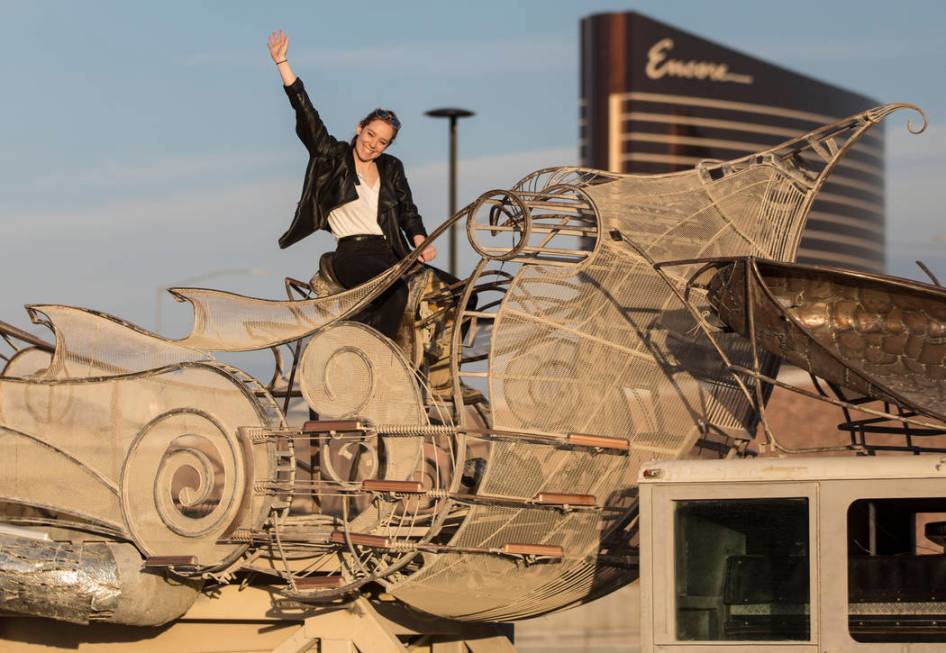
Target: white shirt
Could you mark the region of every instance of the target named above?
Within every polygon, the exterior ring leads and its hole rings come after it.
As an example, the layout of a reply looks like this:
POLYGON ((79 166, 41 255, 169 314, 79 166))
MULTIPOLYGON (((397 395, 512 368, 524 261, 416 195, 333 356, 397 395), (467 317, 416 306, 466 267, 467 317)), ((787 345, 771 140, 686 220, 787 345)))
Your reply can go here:
POLYGON ((380 175, 374 186, 369 186, 360 175, 358 175, 360 183, 355 185, 358 198, 335 209, 328 215, 328 222, 332 232, 337 238, 355 235, 384 235, 378 222, 378 200, 380 188, 380 175))

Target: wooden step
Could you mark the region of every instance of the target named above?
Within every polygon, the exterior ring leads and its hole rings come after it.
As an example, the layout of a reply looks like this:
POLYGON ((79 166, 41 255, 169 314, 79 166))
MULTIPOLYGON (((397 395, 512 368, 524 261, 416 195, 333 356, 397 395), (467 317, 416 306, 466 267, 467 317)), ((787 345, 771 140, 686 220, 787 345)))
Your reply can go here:
POLYGON ((348 432, 357 431, 364 431, 367 427, 361 420, 315 420, 305 422, 302 431, 307 434, 314 433, 348 432))

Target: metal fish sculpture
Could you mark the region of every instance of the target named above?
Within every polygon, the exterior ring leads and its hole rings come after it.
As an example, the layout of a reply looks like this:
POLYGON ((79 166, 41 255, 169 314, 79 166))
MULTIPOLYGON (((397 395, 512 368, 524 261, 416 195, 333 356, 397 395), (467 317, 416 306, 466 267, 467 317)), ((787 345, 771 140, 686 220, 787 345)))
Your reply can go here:
MULTIPOLYGON (((834 166, 869 128, 903 105, 887 105, 839 121, 765 151, 727 162, 705 161, 688 171, 656 176, 623 175, 578 168, 541 169, 508 189, 488 192, 439 227, 431 240, 462 220, 479 261, 468 278, 449 285, 414 267, 423 245, 392 269, 355 289, 277 301, 203 289, 175 289, 174 294, 194 308, 191 334, 176 342, 95 311, 58 306, 33 306, 32 316, 52 329, 55 347, 24 348, 8 363, 0 382, 0 521, 0 608, 63 619, 158 625, 185 613, 204 583, 254 582, 296 601, 317 604, 353 598, 378 587, 412 608, 461 621, 504 621, 533 616, 592 599, 636 579, 637 474, 642 461, 745 450, 759 420, 753 397, 723 369, 722 361, 749 366, 758 352, 737 332, 707 337, 700 324, 713 305, 705 293, 689 292, 688 279, 711 257, 745 256, 792 261, 811 205, 834 166), (401 275, 410 275, 411 299, 402 337, 395 343, 363 325, 346 321, 401 275), (214 359, 213 352, 269 349, 277 353, 275 377, 267 385, 214 359), (317 414, 317 419, 289 422, 292 401, 317 414), (144 581, 153 600, 134 607, 144 581), (2 591, 13 586, 29 589, 16 595, 2 591)), ((310 295, 307 285, 291 281, 288 287, 310 295)))

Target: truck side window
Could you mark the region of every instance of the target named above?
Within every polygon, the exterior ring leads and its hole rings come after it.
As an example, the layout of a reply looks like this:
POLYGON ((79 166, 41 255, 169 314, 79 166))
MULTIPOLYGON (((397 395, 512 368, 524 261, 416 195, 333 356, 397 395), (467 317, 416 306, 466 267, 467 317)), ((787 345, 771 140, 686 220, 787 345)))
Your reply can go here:
POLYGON ((676 634, 679 640, 744 640, 765 641, 810 640, 809 540, 808 500, 804 498, 781 498, 777 499, 689 500, 676 502, 675 525, 676 634))
POLYGON ((847 513, 848 547, 848 598, 849 630, 853 639, 862 642, 946 642, 946 556, 943 549, 946 544, 946 498, 911 498, 907 499, 864 499, 852 503, 847 513))

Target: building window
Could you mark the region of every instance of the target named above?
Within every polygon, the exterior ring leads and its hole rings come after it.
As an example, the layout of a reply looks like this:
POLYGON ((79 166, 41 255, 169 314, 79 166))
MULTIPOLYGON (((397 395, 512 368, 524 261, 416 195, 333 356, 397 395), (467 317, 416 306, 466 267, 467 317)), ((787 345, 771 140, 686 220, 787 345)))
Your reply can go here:
POLYGON ((850 633, 853 639, 863 642, 946 642, 946 556, 943 549, 946 544, 946 498, 912 498, 908 499, 866 499, 853 502, 848 511, 848 604, 850 633))
POLYGON ((676 635, 678 640, 744 640, 765 641, 810 639, 809 540, 808 500, 804 498, 701 500, 676 502, 675 529, 676 635))

